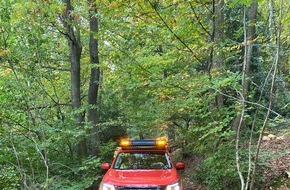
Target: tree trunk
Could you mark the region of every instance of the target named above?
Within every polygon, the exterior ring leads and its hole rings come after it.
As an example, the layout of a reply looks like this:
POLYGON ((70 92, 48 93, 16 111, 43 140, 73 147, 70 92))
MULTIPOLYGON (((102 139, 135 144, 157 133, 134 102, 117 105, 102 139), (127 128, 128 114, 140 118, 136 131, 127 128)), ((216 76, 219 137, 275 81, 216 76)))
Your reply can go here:
MULTIPOLYGON (((80 81, 80 63, 82 48, 80 40, 80 32, 78 29, 74 28, 73 24, 75 21, 71 14, 73 10, 73 6, 71 4, 70 0, 63 0, 64 4, 65 2, 66 7, 65 11, 63 15, 63 24, 66 30, 65 36, 67 38, 70 51, 69 55, 71 67, 71 90, 72 106, 73 110, 77 110, 81 108, 81 104, 80 81)), ((87 153, 86 148, 86 142, 85 137, 83 137, 79 140, 78 147, 78 156, 82 158, 86 157, 87 153)), ((76 127, 80 127, 83 125, 84 121, 84 114, 77 111, 75 115, 76 121, 76 127)))
MULTIPOLYGON (((209 73, 214 72, 218 72, 220 75, 222 72, 222 65, 224 58, 223 54, 220 49, 221 48, 220 43, 224 42, 224 35, 225 37, 224 30, 224 14, 223 10, 224 4, 224 0, 213 0, 213 13, 212 24, 213 28, 211 36, 211 41, 214 42, 215 46, 212 50, 211 53, 211 62, 209 70, 209 73)), ((213 112, 217 109, 219 109, 224 106, 223 105, 223 95, 221 94, 217 94, 215 100, 212 101, 210 107, 213 112)))
POLYGON ((245 98, 247 94, 249 89, 249 82, 247 78, 249 78, 250 72, 250 65, 253 53, 253 43, 255 39, 256 23, 256 17, 257 15, 258 3, 254 1, 253 2, 250 7, 248 14, 249 18, 249 24, 246 36, 246 45, 246 56, 244 57, 245 61, 244 71, 246 79, 244 84, 243 85, 243 94, 245 98))
POLYGON ((176 135, 175 134, 175 127, 174 123, 170 123, 168 126, 167 131, 169 144, 173 145, 175 142, 176 135))
POLYGON ((92 125, 91 136, 92 150, 92 154, 96 156, 97 156, 98 153, 97 148, 99 144, 99 129, 97 125, 99 121, 98 106, 98 97, 100 81, 99 55, 98 46, 98 40, 96 36, 97 36, 98 32, 98 20, 96 16, 97 14, 97 10, 95 1, 91 0, 88 0, 89 9, 90 29, 90 34, 89 49, 90 53, 91 71, 89 88, 88 97, 89 110, 88 111, 88 120, 92 125))
MULTIPOLYGON (((251 60, 253 56, 253 43, 255 39, 255 34, 256 26, 255 28, 256 23, 256 19, 258 6, 258 3, 254 1, 251 5, 249 11, 248 10, 249 21, 249 25, 245 35, 246 39, 244 43, 245 43, 245 51, 243 67, 243 71, 242 88, 242 94, 246 102, 246 98, 249 90, 249 82, 250 70, 251 60)), ((240 119, 240 115, 238 116, 237 116, 233 123, 233 126, 236 130, 238 127, 238 125, 241 118, 240 119)))
POLYGON ((249 147, 248 162, 249 160, 248 167, 248 173, 246 183, 245 182, 244 178, 240 170, 241 169, 240 160, 240 147, 239 149, 240 134, 244 117, 244 115, 246 108, 245 103, 249 89, 249 79, 248 79, 250 75, 250 65, 253 53, 253 44, 255 37, 255 29, 256 19, 258 4, 257 2, 253 1, 247 14, 246 13, 246 7, 244 7, 244 42, 245 45, 244 54, 243 68, 242 75, 243 73, 242 82, 242 91, 241 95, 242 109, 241 114, 237 116, 234 122, 234 128, 235 128, 237 132, 236 139, 236 161, 238 173, 240 177, 241 183, 241 189, 244 190, 248 189, 252 164, 251 163, 251 147, 252 135, 253 131, 252 129, 251 134, 249 140, 249 147), (249 25, 247 28, 246 23, 246 16, 248 13, 249 21, 249 25))

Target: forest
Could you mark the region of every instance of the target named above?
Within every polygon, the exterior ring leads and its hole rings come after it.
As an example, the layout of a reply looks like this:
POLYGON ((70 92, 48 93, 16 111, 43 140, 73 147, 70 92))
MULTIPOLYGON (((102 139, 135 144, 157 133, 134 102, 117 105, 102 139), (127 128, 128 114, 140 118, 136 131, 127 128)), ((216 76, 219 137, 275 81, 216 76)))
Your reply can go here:
MULTIPOLYGON (((199 163, 190 163, 196 166, 194 171, 190 171, 190 178, 208 189, 250 190, 285 187, 290 188, 290 165, 273 175, 267 175, 273 168, 270 163, 283 158, 290 160, 289 146, 282 144, 279 150, 268 151, 262 143, 272 138, 290 143, 290 105, 290 0, 0 0, 0 183, 0 189, 6 190, 23 189, 61 189, 76 190, 97 188, 102 175, 100 164, 111 161, 119 139, 123 137, 134 139, 154 139, 158 137, 167 138, 173 151, 181 152, 180 158, 189 160, 194 157, 199 157, 199 163)), ((191 186, 185 190, 194 190, 191 186)))

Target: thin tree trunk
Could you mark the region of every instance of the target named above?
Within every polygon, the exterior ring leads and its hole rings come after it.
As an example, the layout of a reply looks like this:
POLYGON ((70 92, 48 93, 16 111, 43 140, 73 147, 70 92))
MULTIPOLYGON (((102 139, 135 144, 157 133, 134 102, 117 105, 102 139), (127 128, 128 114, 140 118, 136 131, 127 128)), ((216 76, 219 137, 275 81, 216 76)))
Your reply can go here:
POLYGON ((244 56, 245 62, 244 68, 245 76, 246 77, 243 86, 243 90, 244 96, 245 98, 247 94, 249 89, 249 82, 248 78, 250 75, 250 66, 251 60, 253 56, 253 44, 255 39, 256 23, 257 11, 258 7, 258 3, 255 1, 254 0, 250 7, 249 12, 249 24, 248 29, 246 35, 246 43, 245 45, 247 46, 245 50, 246 51, 247 51, 245 58, 244 56))
MULTIPOLYGON (((243 21, 244 25, 244 42, 245 46, 244 55, 243 67, 242 88, 242 93, 241 95, 243 104, 242 105, 242 113, 236 118, 234 123, 238 125, 233 127, 236 128, 237 133, 236 140, 236 160, 238 173, 241 181, 241 189, 243 190, 248 188, 249 176, 251 169, 251 146, 249 146, 249 167, 248 176, 245 184, 245 181, 240 170, 240 166, 239 157, 240 159, 239 150, 239 142, 241 127, 242 126, 245 109, 245 105, 244 103, 246 99, 248 93, 249 87, 249 83, 248 78, 250 74, 250 65, 253 53, 253 43, 255 38, 255 34, 256 26, 255 28, 256 20, 257 13, 258 3, 254 1, 253 2, 250 7, 249 12, 249 26, 247 30, 246 21, 246 7, 244 7, 244 17, 243 21)), ((250 142, 251 140, 251 136, 250 136, 250 142)))
MULTIPOLYGON (((245 46, 245 50, 243 65, 243 72, 242 91, 243 96, 246 102, 246 98, 249 90, 249 82, 250 70, 251 60, 253 56, 253 44, 255 39, 256 23, 258 4, 256 1, 253 1, 248 12, 249 18, 249 26, 244 26, 244 34, 245 38, 244 42, 245 46), (248 28, 246 31, 246 27, 248 28)), ((238 115, 233 123, 235 129, 237 129, 239 124, 240 119, 241 120, 240 115, 238 115)), ((245 18, 244 19, 244 23, 246 22, 245 18)), ((247 12, 243 13, 246 14, 246 13, 247 12)))
POLYGON ((175 138, 176 136, 175 131, 175 127, 174 123, 170 123, 168 126, 167 131, 169 143, 173 145, 175 142, 175 138))
POLYGON ((245 109, 245 98, 242 93, 240 94, 241 100, 241 104, 242 102, 241 108, 242 106, 241 114, 239 118, 240 118, 236 132, 236 140, 235 145, 236 153, 235 155, 236 159, 237 173, 238 173, 241 185, 241 190, 244 190, 245 185, 245 181, 243 175, 242 175, 240 159, 240 149, 239 145, 240 137, 240 133, 243 120, 245 109))
POLYGON ((88 120, 92 125, 91 136, 92 150, 92 154, 96 156, 97 156, 98 153, 97 148, 99 144, 100 139, 99 138, 99 130, 98 125, 97 125, 99 121, 98 106, 98 99, 100 80, 99 56, 99 55, 97 33, 98 35, 98 27, 97 10, 95 1, 91 0, 88 0, 89 9, 90 25, 90 34, 89 49, 90 53, 91 71, 89 88, 88 97, 89 110, 88 111, 88 120))
MULTIPOLYGON (((67 38, 70 51, 69 55, 70 59, 71 69, 71 90, 72 106, 73 110, 77 110, 81 108, 81 104, 80 81, 80 63, 82 48, 80 40, 80 32, 78 29, 74 28, 73 23, 75 22, 74 19, 71 14, 73 10, 73 7, 70 0, 63 0, 66 6, 65 12, 63 15, 63 24, 66 30, 65 36, 67 38)), ((79 157, 83 158, 86 157, 87 153, 86 148, 86 142, 85 137, 81 137, 78 144, 78 153, 79 157)), ((84 121, 84 114, 77 111, 75 115, 76 121, 76 127, 80 127, 83 125, 84 121)))
POLYGON ((268 18, 269 22, 269 26, 268 24, 269 29, 268 30, 269 38, 272 39, 274 29, 273 26, 274 26, 273 21, 274 13, 273 4, 273 0, 268 0, 269 10, 269 20, 268 18))
MULTIPOLYGON (((249 25, 248 30, 246 34, 245 49, 246 53, 244 59, 245 59, 244 64, 245 62, 244 66, 243 71, 244 69, 245 76, 243 80, 244 81, 243 86, 243 91, 244 97, 246 97, 248 93, 249 89, 249 81, 248 79, 250 75, 250 68, 251 60, 253 56, 253 45, 255 38, 256 24, 256 20, 258 7, 258 3, 254 1, 253 2, 250 7, 249 12, 249 25)), ((252 148, 251 150, 252 144, 252 134, 254 129, 252 129, 251 132, 249 140, 248 153, 248 173, 246 182, 245 186, 245 190, 248 189, 252 164, 252 148)))
MULTIPOLYGON (((209 73, 214 72, 222 73, 222 65, 224 58, 221 48, 223 48, 219 45, 224 41, 224 35, 225 37, 224 30, 224 14, 223 10, 224 6, 224 0, 213 0, 213 18, 212 23, 213 29, 211 37, 211 41, 215 43, 215 48, 212 49, 211 54, 211 58, 212 63, 210 64, 209 73)), ((212 101, 210 107, 213 112, 217 109, 219 109, 223 107, 223 95, 219 93, 216 96, 215 100, 212 101)))
POLYGON ((247 48, 248 46, 246 45, 247 41, 246 18, 246 6, 244 6, 243 19, 244 40, 245 47, 244 52, 243 68, 242 73, 242 86, 241 101, 242 102, 241 109, 241 114, 236 117, 234 124, 238 125, 233 127, 236 129, 236 141, 235 145, 236 153, 236 162, 237 170, 240 180, 241 186, 241 190, 244 190, 245 185, 245 181, 241 171, 240 158, 240 149, 239 145, 241 128, 243 120, 245 108, 245 96, 246 98, 245 87, 246 74, 247 56, 248 51, 247 48))
POLYGON ((266 128, 268 120, 271 110, 273 102, 273 96, 275 84, 276 75, 277 73, 279 60, 280 48, 280 40, 282 25, 281 21, 282 19, 282 0, 279 1, 280 5, 279 10, 280 10, 279 15, 279 23, 277 27, 276 36, 277 41, 276 42, 276 53, 274 61, 274 69, 272 79, 271 87, 270 91, 269 100, 268 110, 265 117, 262 128, 260 132, 260 133, 257 145, 257 149, 255 155, 254 164, 253 169, 251 182, 250 186, 250 190, 253 190, 254 188, 256 171, 256 167, 258 162, 259 155, 261 143, 263 134, 266 128))

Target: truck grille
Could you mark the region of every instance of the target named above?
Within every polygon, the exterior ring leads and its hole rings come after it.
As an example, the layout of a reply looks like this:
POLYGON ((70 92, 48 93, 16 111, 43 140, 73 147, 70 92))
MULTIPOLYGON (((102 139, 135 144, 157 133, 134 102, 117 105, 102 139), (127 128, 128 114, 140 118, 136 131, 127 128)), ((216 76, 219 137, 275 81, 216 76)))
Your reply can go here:
POLYGON ((120 186, 115 189, 120 190, 165 190, 165 187, 159 187, 161 186, 155 187, 122 187, 120 186))

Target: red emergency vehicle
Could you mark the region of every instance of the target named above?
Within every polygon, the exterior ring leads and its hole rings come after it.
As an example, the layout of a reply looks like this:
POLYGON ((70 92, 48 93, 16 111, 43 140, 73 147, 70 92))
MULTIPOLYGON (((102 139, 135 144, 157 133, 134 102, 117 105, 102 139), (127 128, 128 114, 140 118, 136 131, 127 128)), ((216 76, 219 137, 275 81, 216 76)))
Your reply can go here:
POLYGON ((185 164, 181 162, 178 162, 174 165, 168 149, 166 140, 162 139, 154 140, 130 140, 126 139, 120 141, 120 147, 116 153, 112 164, 106 163, 102 163, 102 169, 107 170, 100 185, 99 190, 184 190, 180 173, 177 171, 185 169, 185 164))

